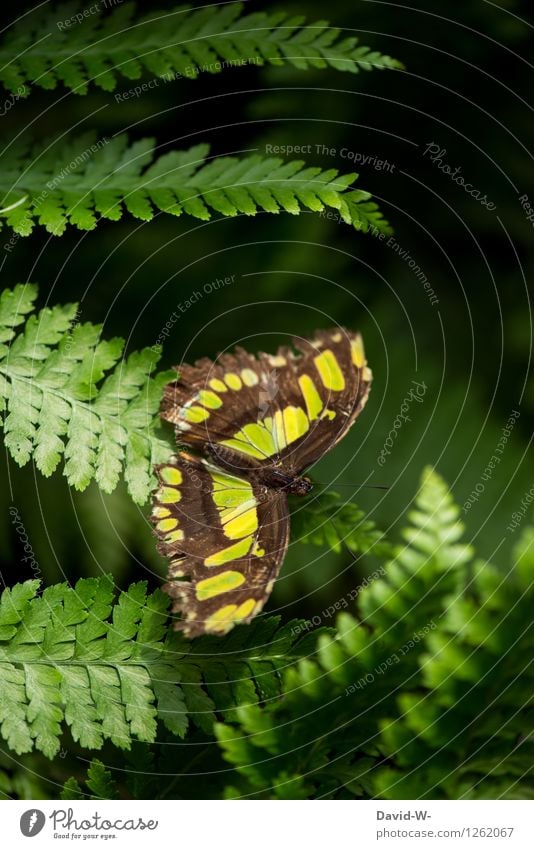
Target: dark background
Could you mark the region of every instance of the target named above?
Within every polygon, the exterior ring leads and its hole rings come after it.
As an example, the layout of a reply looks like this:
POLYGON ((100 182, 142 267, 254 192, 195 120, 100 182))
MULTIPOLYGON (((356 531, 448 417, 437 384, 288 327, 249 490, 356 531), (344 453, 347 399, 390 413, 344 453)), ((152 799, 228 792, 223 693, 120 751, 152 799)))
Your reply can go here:
MULTIPOLYGON (((526 193, 534 204, 533 168, 529 147, 532 42, 525 3, 515 2, 336 2, 308 2, 283 4, 311 20, 325 17, 406 64, 405 71, 362 73, 248 67, 160 85, 133 100, 117 103, 112 94, 92 90, 88 97, 37 89, 1 120, 5 139, 22 130, 39 138, 93 129, 99 137, 127 130, 132 139, 154 136, 161 152, 207 140, 216 154, 265 150, 265 144, 312 145, 309 164, 360 172, 361 186, 374 194, 395 230, 395 243, 423 269, 440 303, 432 304, 421 282, 393 245, 313 214, 218 218, 207 223, 161 215, 147 224, 126 216, 118 223, 102 221, 92 233, 70 230, 59 240, 38 229, 3 257, 2 286, 29 279, 40 283, 40 304, 81 301, 81 320, 104 323, 104 334, 127 337, 127 351, 154 344, 169 315, 205 284, 234 275, 235 282, 197 300, 178 320, 164 350, 164 366, 243 344, 251 350, 273 350, 291 334, 305 335, 337 323, 362 331, 375 380, 369 404, 349 436, 313 471, 318 481, 391 483, 390 492, 340 490, 346 498, 354 498, 395 539, 425 464, 436 465, 461 505, 481 479, 513 409, 521 412, 499 463, 475 505, 464 515, 469 535, 481 554, 500 562, 515 536, 505 529, 534 480, 527 454, 533 430, 533 390, 528 378, 531 347, 531 316, 527 281, 531 278, 533 229, 522 210, 518 197, 526 193), (431 141, 446 151, 442 159, 497 206, 492 212, 467 194, 423 154, 431 141), (414 380, 427 386, 422 403, 414 403, 382 468, 376 461, 414 380), (353 163, 341 155, 342 148, 392 164, 388 169, 353 163)), ((0 565, 6 584, 33 576, 21 559, 6 511, 12 502, 19 509, 46 582, 111 571, 121 587, 142 576, 156 587, 164 570, 144 515, 121 491, 105 497, 93 486, 81 495, 69 490, 60 473, 45 481, 30 465, 21 471, 2 457, 2 476, 10 476, 0 495, 0 565)), ((350 557, 293 545, 267 610, 312 617, 358 583, 350 557)), ((355 566, 360 574, 373 568, 371 558, 355 566)), ((14 11, 12 3, 1 10, 5 25, 14 11)), ((141 7, 173 8, 172 3, 144 3, 141 7)), ((249 3, 251 8, 276 8, 276 4, 249 3)), ((135 84, 122 79, 117 92, 135 84)))

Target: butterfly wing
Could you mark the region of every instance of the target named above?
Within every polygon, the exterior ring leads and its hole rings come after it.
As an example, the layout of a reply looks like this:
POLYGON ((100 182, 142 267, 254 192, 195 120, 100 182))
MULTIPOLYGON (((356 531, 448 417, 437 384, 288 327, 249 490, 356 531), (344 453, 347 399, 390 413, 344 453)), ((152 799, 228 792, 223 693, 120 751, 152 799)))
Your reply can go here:
POLYGON ((191 637, 205 633, 225 634, 237 623, 248 622, 260 611, 269 596, 287 548, 289 532, 289 522, 286 496, 281 490, 274 491, 219 469, 204 459, 183 452, 157 468, 159 486, 155 494, 152 515, 159 551, 170 560, 168 579, 165 589, 173 600, 173 612, 183 615, 175 626, 191 637))
POLYGON ((237 473, 264 466, 278 466, 290 473, 299 472, 319 458, 347 432, 367 400, 372 377, 366 362, 360 335, 340 328, 318 332, 312 340, 293 339, 297 352, 287 347, 280 347, 276 355, 259 354, 258 358, 239 348, 232 354, 222 354, 214 361, 205 358, 196 362, 194 366, 182 365, 179 380, 166 387, 161 416, 174 423, 181 441, 216 459, 217 463, 233 468, 237 473))
POLYGON ((318 331, 312 340, 292 340, 300 353, 294 363, 296 378, 310 425, 308 436, 295 445, 295 462, 299 472, 316 461, 336 444, 348 431, 367 402, 372 382, 372 372, 368 366, 360 334, 347 331, 342 328, 326 331, 318 331))

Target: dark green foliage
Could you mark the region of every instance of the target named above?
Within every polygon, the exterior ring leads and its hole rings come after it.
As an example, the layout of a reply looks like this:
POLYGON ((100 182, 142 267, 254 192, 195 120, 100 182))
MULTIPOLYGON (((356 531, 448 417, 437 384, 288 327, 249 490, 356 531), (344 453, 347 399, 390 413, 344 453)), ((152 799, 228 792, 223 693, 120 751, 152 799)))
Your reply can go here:
POLYGON ((94 229, 100 217, 116 221, 121 218, 124 208, 135 217, 145 221, 151 220, 158 211, 178 216, 185 213, 201 220, 208 220, 214 211, 224 216, 255 215, 259 212, 278 213, 282 210, 295 215, 304 210, 319 212, 330 206, 342 221, 364 232, 372 228, 388 234, 390 228, 368 192, 349 188, 358 176, 353 173, 340 176, 337 170, 306 167, 304 162, 263 156, 209 158, 209 146, 202 144, 183 151, 174 151, 155 158, 155 140, 147 137, 130 145, 125 134, 97 139, 94 134, 86 134, 58 144, 48 141, 30 148, 19 142, 2 155, 0 185, 4 199, 1 212, 7 224, 19 235, 27 236, 38 222, 54 235, 61 235, 69 223, 84 231, 94 229))
POLYGON ((46 588, 39 597, 36 579, 5 590, 0 601, 0 715, 1 735, 17 755, 37 749, 51 759, 58 753, 64 725, 68 726, 73 740, 84 748, 98 750, 108 738, 117 748, 129 749, 134 739, 147 742, 156 740, 158 719, 173 734, 183 738, 190 721, 209 733, 216 715, 235 719, 237 707, 271 699, 279 694, 279 668, 310 651, 310 639, 298 637, 299 621, 280 627, 278 617, 258 619, 252 626, 238 628, 223 644, 211 636, 190 643, 168 628, 168 597, 159 590, 148 596, 145 582, 136 583, 115 599, 112 578, 80 579, 73 588, 64 583, 46 588))
POLYGON ((154 11, 143 17, 135 15, 135 3, 124 3, 107 15, 88 12, 71 4, 58 5, 52 12, 47 5, 20 20, 9 32, 0 48, 0 80, 8 90, 25 97, 32 85, 52 90, 60 83, 79 94, 86 94, 90 82, 109 92, 116 88, 118 79, 137 80, 145 73, 168 79, 179 77, 194 79, 202 72, 217 73, 226 67, 254 64, 289 65, 301 69, 330 67, 353 73, 363 70, 403 67, 398 61, 359 45, 356 37, 341 37, 340 30, 323 21, 307 24, 304 16, 290 16, 282 11, 273 13, 257 12, 243 16, 244 4, 238 3, 192 10, 184 6, 171 11, 154 11))
POLYGON ((104 764, 97 759, 93 759, 87 771, 87 778, 85 782, 88 793, 83 793, 77 780, 71 776, 65 783, 59 798, 65 800, 79 800, 88 797, 98 799, 113 799, 117 798, 116 784, 113 779, 109 770, 105 768, 104 764))
MULTIPOLYGON (((292 515, 292 536, 299 541, 329 548, 337 553, 341 552, 344 546, 354 553, 371 553, 377 556, 389 554, 391 548, 380 531, 376 529, 375 523, 365 518, 364 512, 354 503, 342 501, 341 496, 335 492, 328 491, 319 495, 315 495, 304 504, 304 509, 296 509, 292 515)), ((299 503, 293 502, 295 507, 303 508, 299 499, 299 503)))
MULTIPOLYGON (((531 310, 503 228, 519 257, 528 256, 532 231, 522 197, 533 203, 532 173, 515 142, 523 125, 518 106, 528 95, 529 27, 495 4, 462 3, 463 26, 448 20, 448 5, 440 2, 421 27, 421 40, 440 60, 429 63, 429 50, 410 50, 410 75, 372 77, 373 97, 366 97, 357 78, 295 74, 293 69, 395 67, 397 63, 341 37, 338 30, 260 11, 245 16, 237 4, 135 17, 130 3, 61 28, 57 24, 88 6, 44 4, 11 28, 6 4, 0 80, 11 93, 0 106, 11 151, 2 155, 0 214, 9 279, 24 279, 35 260, 43 263, 42 280, 69 257, 56 281, 59 303, 72 300, 107 255, 103 285, 87 299, 95 319, 110 306, 105 296, 138 265, 135 282, 121 299, 125 336, 137 317, 143 295, 176 269, 175 235, 188 276, 176 283, 176 301, 223 273, 222 251, 242 241, 243 214, 267 210, 317 210, 344 202, 345 220, 376 233, 387 228, 368 195, 355 193, 333 174, 329 202, 314 190, 318 173, 299 196, 300 166, 274 185, 278 164, 263 183, 240 185, 241 176, 266 160, 207 161, 207 147, 198 146, 190 182, 180 182, 189 151, 154 161, 153 142, 136 147, 114 133, 119 125, 156 126, 159 139, 173 143, 180 118, 180 133, 219 125, 214 144, 222 151, 260 146, 248 134, 252 117, 275 145, 322 145, 313 160, 324 169, 347 161, 342 149, 357 153, 368 186, 392 206, 398 233, 391 245, 363 239, 355 266, 350 231, 325 225, 318 214, 288 221, 273 214, 248 223, 253 248, 233 255, 228 272, 268 271, 254 277, 253 301, 272 304, 258 316, 256 331, 305 334, 314 329, 312 316, 292 317, 287 304, 297 302, 364 332, 379 393, 372 396, 362 466, 373 465, 413 371, 413 350, 395 300, 400 296, 413 327, 424 380, 437 389, 442 380, 441 329, 459 328, 468 301, 470 330, 447 344, 447 379, 426 430, 415 415, 388 461, 387 479, 400 481, 379 511, 382 526, 399 517, 416 470, 438 456, 462 504, 491 457, 511 409, 522 411, 496 472, 466 518, 482 552, 492 552, 532 483, 523 457, 532 433, 533 392, 524 384, 531 310), (207 99, 200 82, 190 105, 188 79, 243 64, 281 65, 261 74, 259 91, 243 96, 251 72, 229 74, 224 96, 207 99), (498 204, 495 216, 422 153, 431 140, 448 150, 444 160, 498 204), (189 214, 203 221, 214 213, 235 216, 209 231, 210 264, 204 227, 189 233, 189 214), (31 124, 35 135, 63 136, 48 152, 32 146, 20 131, 31 124), (434 312, 408 258, 420 266, 440 301, 434 312), (122 224, 79 239, 104 216, 117 220, 126 211, 122 224), (138 99, 127 92, 143 77, 156 88, 138 99), (497 41, 511 58, 492 76, 497 41), (125 106, 96 90, 126 92, 125 106), (490 342, 505 319, 504 347, 490 342), (70 133, 78 125, 96 127, 89 137, 70 133), (494 163, 517 179, 497 181, 494 163), (461 110, 448 100, 468 88, 461 110), (476 235, 476 250, 464 242, 464 229, 476 235), (474 341, 484 353, 470 369, 474 341), (157 219, 136 238, 139 220, 157 219), (380 395, 380 416, 372 427, 373 405, 380 395), (387 365, 379 363, 383 339, 387 340, 387 365), (483 77, 468 81, 474 60, 483 77), (442 120, 449 106, 454 110, 454 124, 442 120), (185 213, 179 222, 157 212, 185 213), (318 273, 344 288, 323 285, 318 273), (69 96, 90 91, 84 102, 69 96), (47 232, 64 236, 47 243, 47 232), (393 165, 380 173, 382 159, 393 165)), ((27 584, 17 584, 0 608, 1 723, 12 741, 30 740, 30 753, 0 752, 0 794, 21 799, 56 798, 100 798, 229 798, 245 794, 282 797, 532 797, 531 621, 534 529, 524 531, 511 569, 484 564, 446 535, 460 532, 446 491, 431 477, 413 522, 413 539, 376 573, 384 576, 359 593, 356 616, 341 615, 335 636, 293 641, 308 625, 270 630, 264 619, 221 640, 186 644, 164 631, 140 636, 139 603, 115 602, 118 631, 106 615, 64 586, 47 589, 50 616, 27 584), (109 644, 116 656, 108 670, 134 666, 147 681, 127 718, 124 701, 110 702, 128 729, 130 749, 119 749, 103 732, 102 709, 79 681, 94 667, 57 655, 81 648, 70 638, 85 615, 104 629, 90 649, 109 644), (70 738, 81 730, 102 736, 101 760, 86 768, 89 750, 70 738), (157 701, 148 652, 172 674, 171 682, 160 669, 157 701), (51 763, 37 748, 56 745, 59 719, 63 750, 51 763), (157 742, 140 743, 145 726, 153 729, 157 707, 157 742), (13 648, 42 657, 14 661, 13 648), (144 653, 136 666, 127 651, 144 653), (217 753, 214 718, 223 744, 217 753)), ((12 492, 32 542, 65 522, 64 549, 38 551, 44 576, 63 569, 75 580, 100 564, 125 586, 154 561, 144 555, 152 544, 146 525, 119 487, 101 500, 111 467, 100 470, 98 454, 89 463, 93 485, 74 497, 72 519, 67 518, 64 480, 58 475, 45 482, 26 465, 21 474, 10 465, 1 535, 2 573, 10 583, 20 580, 19 542, 7 513, 12 492), (94 527, 90 534, 75 524, 79 511, 94 527)), ((329 495, 292 516, 292 535, 318 546, 384 558, 388 546, 358 509, 329 495)), ((75 472, 76 442, 55 416, 44 429, 14 400, 13 446, 22 432, 35 465, 48 475, 63 455, 75 472)), ((232 340, 242 312, 215 323, 223 301, 212 298, 180 320, 169 347, 199 338, 194 356, 215 352, 232 340)), ((328 9, 355 32, 382 32, 406 46, 414 22, 404 7, 365 3, 328 9)), ((0 360, 0 403, 11 403, 5 349, 24 322, 4 305, 0 360)), ((139 454, 119 461, 138 501, 149 491, 148 443, 139 454)), ((139 347, 157 337, 168 302, 162 298, 146 323, 139 347)), ((250 279, 230 290, 227 306, 241 308, 251 301, 250 279)), ((314 602, 299 599, 293 574, 285 594, 310 614, 314 602)), ((105 373, 92 394, 75 402, 91 414, 105 373)), ((129 442, 130 426, 125 441, 110 442, 110 466, 129 442)), ((312 1, 305 10, 312 20, 325 11, 312 1)), ((155 445, 155 407, 146 420, 155 445)), ((328 479, 344 449, 327 461, 328 479)), ((40 338, 37 353, 59 346, 40 338)), ((347 448, 347 457, 355 456, 360 433, 347 448)))
POLYGON ((0 424, 3 428, 5 445, 15 461, 22 466, 32 459, 42 475, 51 476, 64 456, 64 472, 70 484, 79 490, 85 489, 94 477, 103 492, 113 492, 123 471, 131 495, 136 502, 144 503, 152 487, 152 466, 168 457, 171 449, 157 434, 159 403, 164 384, 175 377, 175 372, 153 373, 160 356, 149 348, 122 358, 124 340, 117 338, 107 341, 101 339, 101 326, 78 322, 78 304, 43 308, 38 314, 33 312, 38 287, 20 284, 12 290, 4 290, 0 298, 0 424))
MULTIPOLYGON (((277 618, 261 618, 223 638, 206 637, 190 642, 168 629, 167 598, 158 591, 148 597, 143 582, 114 599, 111 579, 81 579, 74 588, 54 585, 36 597, 38 581, 29 581, 4 592, 0 601, 1 733, 17 755, 37 748, 49 757, 57 754, 65 723, 77 745, 95 750, 107 739, 129 752, 125 789, 136 798, 146 798, 146 773, 153 794, 158 786, 153 777, 165 759, 144 744, 200 734, 195 758, 214 763, 212 736, 214 731, 227 760, 237 769, 236 777, 227 777, 226 797, 251 796, 286 798, 465 798, 531 798, 534 794, 530 775, 534 752, 528 730, 532 724, 530 660, 534 638, 528 624, 534 572, 533 529, 527 529, 515 551, 517 566, 507 574, 474 558, 471 548, 461 543, 459 512, 442 480, 430 469, 425 474, 403 545, 358 595, 358 618, 342 612, 335 631, 309 631, 300 620, 281 627, 277 618)), ((101 762, 92 762, 84 788, 74 776, 65 782, 62 798, 112 798, 121 791, 101 762)), ((179 764, 170 787, 156 791, 163 798, 188 797, 194 785, 187 777, 188 766, 179 764)), ((330 515, 337 500, 328 495, 312 515, 309 536, 318 544, 317 517, 330 515)), ((368 523, 368 546, 377 545, 375 529, 368 523)), ((355 550, 364 543, 357 535, 352 538, 355 550)))
POLYGON ((319 637, 317 657, 291 666, 284 674, 284 698, 264 708, 242 706, 238 712, 238 722, 215 728, 227 757, 242 776, 231 792, 281 798, 333 797, 426 798, 533 798, 532 768, 534 749, 529 731, 532 727, 532 630, 527 624, 531 619, 534 556, 532 530, 526 534, 518 552, 518 567, 503 575, 491 564, 473 561, 473 552, 459 541, 462 530, 456 506, 441 479, 427 471, 405 536, 407 543, 386 567, 384 576, 362 591, 358 602, 360 622, 344 612, 338 619, 336 635, 319 637))

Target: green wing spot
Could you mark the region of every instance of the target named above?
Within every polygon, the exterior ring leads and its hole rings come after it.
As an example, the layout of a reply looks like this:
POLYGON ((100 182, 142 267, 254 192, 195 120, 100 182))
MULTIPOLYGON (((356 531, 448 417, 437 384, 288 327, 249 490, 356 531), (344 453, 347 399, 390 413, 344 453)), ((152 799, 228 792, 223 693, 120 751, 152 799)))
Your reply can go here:
POLYGON ((208 567, 214 566, 218 566, 247 555, 253 543, 253 538, 250 536, 228 547, 217 552, 205 559, 204 565, 208 567))
POLYGON ((311 377, 307 374, 303 374, 298 378, 299 383, 306 406, 309 419, 313 421, 318 418, 323 408, 323 403, 320 395, 311 377))
POLYGON ((245 576, 239 572, 229 570, 212 577, 199 581, 196 590, 196 596, 199 601, 203 601, 237 588, 246 582, 245 576))
POLYGON ((242 453, 261 459, 277 455, 286 447, 297 440, 309 430, 309 420, 302 408, 290 405, 281 410, 277 410, 273 417, 268 417, 260 422, 252 422, 245 425, 229 439, 223 440, 220 444, 242 453))

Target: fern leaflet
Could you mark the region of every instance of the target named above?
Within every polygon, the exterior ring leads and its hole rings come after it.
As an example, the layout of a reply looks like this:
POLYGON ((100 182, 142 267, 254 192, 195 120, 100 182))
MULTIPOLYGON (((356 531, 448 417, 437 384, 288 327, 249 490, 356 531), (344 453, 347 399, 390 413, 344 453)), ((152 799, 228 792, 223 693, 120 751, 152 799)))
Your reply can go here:
POLYGON ((90 794, 84 794, 78 782, 74 777, 70 777, 64 784, 60 797, 63 800, 80 800, 89 795, 90 798, 101 799, 117 799, 117 791, 116 784, 112 777, 111 773, 104 765, 101 761, 95 758, 91 762, 87 772, 87 778, 85 783, 90 794))

